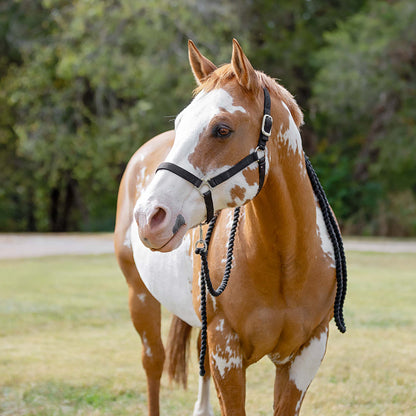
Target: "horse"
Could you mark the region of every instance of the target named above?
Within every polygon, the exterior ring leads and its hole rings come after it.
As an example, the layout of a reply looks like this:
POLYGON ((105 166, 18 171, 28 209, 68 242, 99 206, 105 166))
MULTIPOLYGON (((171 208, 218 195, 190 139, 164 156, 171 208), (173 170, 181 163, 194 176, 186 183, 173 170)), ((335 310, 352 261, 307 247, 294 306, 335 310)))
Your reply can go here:
POLYGON ((118 196, 115 235, 116 256, 129 288, 129 305, 132 321, 143 342, 142 362, 147 378, 149 416, 158 415, 160 382, 165 360, 165 351, 161 337, 161 303, 173 315, 166 355, 172 355, 171 375, 179 380, 185 380, 184 357, 191 327, 203 328, 206 338, 198 396, 193 416, 213 416, 209 400, 209 383, 212 376, 223 415, 245 415, 246 368, 267 355, 275 367, 273 412, 275 416, 298 415, 307 390, 317 372, 326 352, 330 320, 334 317, 334 301, 337 291, 335 248, 325 224, 323 209, 309 177, 300 134, 303 115, 293 96, 274 79, 254 69, 238 42, 234 38, 231 63, 217 67, 198 50, 192 41, 188 42, 189 62, 197 84, 192 102, 175 118, 175 129, 161 134, 146 142, 131 158, 121 181, 118 196), (220 296, 206 295, 201 276, 209 271, 212 286, 219 286, 228 265, 229 282, 220 296), (206 255, 207 269, 201 268, 202 257, 193 252, 194 246, 206 255), (210 228, 209 242, 202 237, 213 217, 216 225, 210 228), (225 257, 231 243, 227 237, 233 229, 232 254, 225 257))

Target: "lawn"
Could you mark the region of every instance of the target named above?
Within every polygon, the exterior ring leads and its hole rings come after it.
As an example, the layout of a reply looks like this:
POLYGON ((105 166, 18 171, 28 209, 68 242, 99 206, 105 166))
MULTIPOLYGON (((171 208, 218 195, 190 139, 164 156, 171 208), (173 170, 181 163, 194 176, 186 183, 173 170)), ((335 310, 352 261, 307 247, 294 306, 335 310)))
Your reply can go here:
MULTIPOLYGON (((140 342, 130 322, 127 306, 127 287, 112 255, 65 257, 0 261, 0 416, 103 415, 146 415, 146 383, 140 360, 140 342)), ((349 286, 345 313, 348 333, 340 335, 332 324, 327 355, 305 399, 302 415, 381 415, 416 415, 416 256, 412 254, 381 254, 348 252, 349 286)), ((272 415, 273 367, 266 358, 248 370, 247 415, 272 415)), ((197 395, 197 357, 194 353, 191 361, 189 387, 187 391, 169 385, 167 379, 163 379, 161 402, 161 415, 190 415, 197 395)), ((164 329, 168 329, 169 315, 164 312, 164 329)), ((215 412, 220 415, 215 396, 213 402, 215 412)))

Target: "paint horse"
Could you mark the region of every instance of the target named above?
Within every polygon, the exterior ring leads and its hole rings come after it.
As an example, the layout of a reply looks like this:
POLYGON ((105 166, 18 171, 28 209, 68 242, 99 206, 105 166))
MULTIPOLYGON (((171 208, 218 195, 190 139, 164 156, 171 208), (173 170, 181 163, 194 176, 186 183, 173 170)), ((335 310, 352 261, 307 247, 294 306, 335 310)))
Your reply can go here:
POLYGON ((199 393, 193 415, 213 415, 209 400, 209 376, 213 377, 223 415, 245 415, 245 375, 247 367, 267 355, 275 366, 274 415, 298 415, 306 392, 320 365, 326 350, 329 323, 332 318, 337 288, 333 245, 323 219, 323 213, 309 179, 299 129, 303 121, 303 115, 291 94, 274 80, 253 68, 238 43, 234 39, 231 63, 218 68, 198 51, 189 40, 189 61, 198 86, 193 100, 176 118, 174 131, 165 132, 149 141, 134 154, 127 167, 120 185, 115 233, 116 256, 129 286, 129 305, 133 323, 143 342, 142 362, 147 376, 149 415, 158 415, 160 380, 166 355, 161 338, 161 303, 174 315, 167 351, 172 355, 177 378, 184 378, 183 355, 191 327, 201 327, 200 258, 192 252, 196 242, 202 243, 197 227, 215 214, 216 223, 211 235, 207 257, 212 285, 217 287, 222 280, 234 207, 240 207, 240 219, 235 234, 228 286, 219 297, 206 296, 206 322, 207 350, 204 363, 207 373, 200 377, 199 393), (259 133, 263 140, 263 146, 259 146, 259 133), (221 178, 214 185, 212 178, 221 178))

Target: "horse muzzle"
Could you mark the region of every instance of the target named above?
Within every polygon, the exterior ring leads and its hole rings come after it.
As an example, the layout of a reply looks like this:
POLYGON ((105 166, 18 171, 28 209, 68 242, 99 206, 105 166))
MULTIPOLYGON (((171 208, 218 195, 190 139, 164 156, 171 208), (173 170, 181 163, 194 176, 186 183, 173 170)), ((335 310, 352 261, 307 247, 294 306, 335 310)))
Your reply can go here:
POLYGON ((187 230, 187 226, 183 215, 179 213, 174 217, 171 210, 166 205, 158 204, 147 209, 139 206, 135 207, 134 218, 137 224, 139 236, 144 245, 153 251, 168 252, 174 250, 180 245, 187 230))

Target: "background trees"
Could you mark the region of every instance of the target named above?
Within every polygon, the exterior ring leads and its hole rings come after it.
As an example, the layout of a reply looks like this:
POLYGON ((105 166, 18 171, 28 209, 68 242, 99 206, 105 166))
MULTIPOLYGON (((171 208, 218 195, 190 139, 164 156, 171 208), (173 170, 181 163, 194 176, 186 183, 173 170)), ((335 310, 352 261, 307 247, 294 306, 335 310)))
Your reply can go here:
POLYGON ((314 114, 313 126, 321 139, 317 164, 321 169, 327 181, 329 194, 333 196, 348 228, 354 232, 364 231, 368 233, 408 235, 416 232, 416 23, 416 3, 411 1, 373 2, 364 10, 339 25, 337 30, 326 34, 326 45, 313 57, 319 70, 314 82, 314 94, 310 104, 314 114))
POLYGON ((354 232, 401 234, 416 233, 414 113, 415 85, 415 7, 411 0, 388 2, 356 0, 349 2, 323 0, 257 1, 245 0, 241 2, 184 0, 176 2, 165 0, 137 1, 94 0, 69 2, 62 0, 5 0, 0 7, 0 182, 0 230, 107 230, 112 229, 118 181, 129 157, 145 140, 162 131, 173 127, 172 119, 190 99, 194 81, 188 68, 186 42, 189 37, 217 64, 228 61, 232 36, 239 39, 256 67, 277 78, 294 94, 305 111, 307 123, 303 130, 305 145, 320 173, 336 211, 345 227, 354 232))

